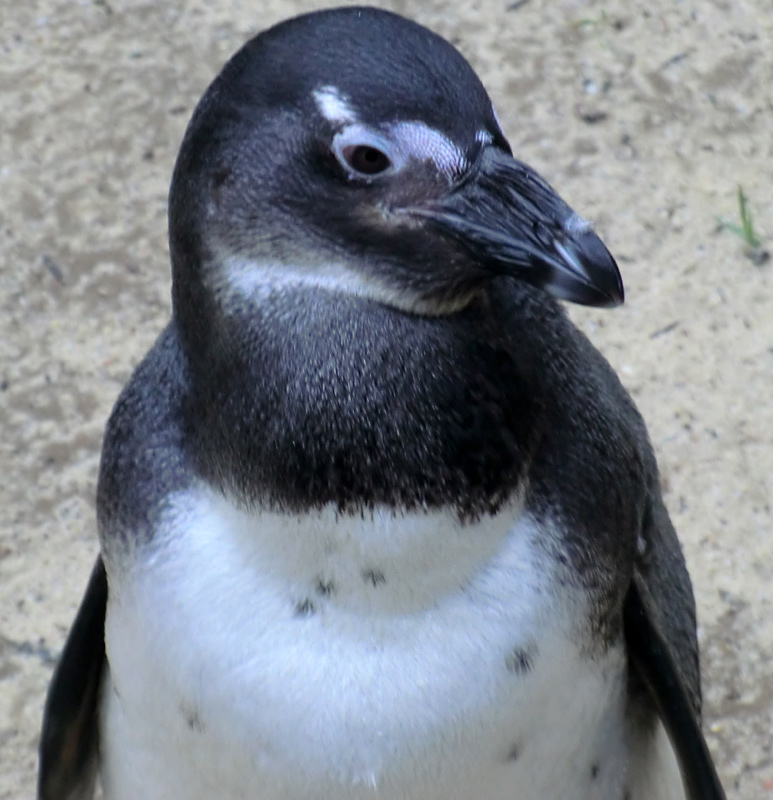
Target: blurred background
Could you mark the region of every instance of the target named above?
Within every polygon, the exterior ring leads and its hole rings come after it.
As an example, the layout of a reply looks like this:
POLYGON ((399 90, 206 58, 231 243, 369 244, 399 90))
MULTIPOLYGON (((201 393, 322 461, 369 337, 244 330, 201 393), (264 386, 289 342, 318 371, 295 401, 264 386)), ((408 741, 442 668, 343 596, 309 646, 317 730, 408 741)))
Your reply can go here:
MULTIPOLYGON (((668 505, 684 545, 697 596, 708 739, 730 797, 751 800, 773 796, 773 547, 771 501, 773 494, 773 235, 773 5, 767 0, 650 0, 646 3, 555 0, 398 0, 374 3, 415 18, 452 41, 472 63, 489 89, 516 156, 538 169, 580 213, 591 219, 619 261, 626 285, 626 305, 613 313, 571 309, 571 314, 616 368, 643 412, 659 459, 668 505)), ((118 392, 170 316, 170 285, 166 230, 166 198, 174 157, 196 102, 225 60, 248 38, 278 20, 325 4, 295 0, 155 2, 148 0, 2 0, 0 7, 0 754, 0 799, 33 797, 40 719, 45 690, 97 552, 94 496, 103 427, 118 392)))

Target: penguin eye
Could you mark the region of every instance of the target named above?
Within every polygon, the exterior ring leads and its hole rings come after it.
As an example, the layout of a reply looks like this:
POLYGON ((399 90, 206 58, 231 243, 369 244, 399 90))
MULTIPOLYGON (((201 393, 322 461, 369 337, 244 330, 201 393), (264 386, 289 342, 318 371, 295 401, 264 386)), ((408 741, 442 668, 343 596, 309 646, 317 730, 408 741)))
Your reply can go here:
POLYGON ((355 172, 370 176, 376 175, 384 172, 390 168, 392 164, 388 156, 376 147, 366 144, 354 144, 346 146, 341 149, 341 155, 351 169, 355 172))
POLYGON ((368 182, 397 171, 401 167, 399 151, 390 140, 379 132, 360 124, 354 123, 334 136, 331 149, 334 156, 347 173, 350 179, 368 182), (394 161, 397 155, 398 162, 394 161))

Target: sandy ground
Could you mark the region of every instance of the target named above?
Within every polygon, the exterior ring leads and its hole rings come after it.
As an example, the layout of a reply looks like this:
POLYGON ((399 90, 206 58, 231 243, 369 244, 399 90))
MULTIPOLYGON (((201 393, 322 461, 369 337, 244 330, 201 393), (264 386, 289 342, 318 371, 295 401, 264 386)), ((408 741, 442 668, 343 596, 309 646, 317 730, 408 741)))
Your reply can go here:
MULTIPOLYGON (((773 798, 773 580, 770 497, 773 492, 773 267, 750 260, 737 234, 718 228, 718 216, 738 222, 737 186, 747 194, 763 246, 773 243, 773 8, 767 0, 607 2, 472 0, 468 3, 395 1, 381 5, 414 16, 458 44, 488 85, 517 155, 540 169, 576 208, 593 219, 623 267, 628 303, 616 312, 571 312, 619 371, 646 417, 660 461, 669 505, 691 568, 699 607, 708 739, 731 798, 773 798)), ((215 0, 174 4, 134 0, 5 0, 0 7, 0 611, 0 799, 32 797, 43 694, 97 552, 93 498, 103 426, 116 395, 170 314, 165 202, 173 160, 193 105, 223 62, 247 37, 281 18, 319 6, 312 2, 215 0)))

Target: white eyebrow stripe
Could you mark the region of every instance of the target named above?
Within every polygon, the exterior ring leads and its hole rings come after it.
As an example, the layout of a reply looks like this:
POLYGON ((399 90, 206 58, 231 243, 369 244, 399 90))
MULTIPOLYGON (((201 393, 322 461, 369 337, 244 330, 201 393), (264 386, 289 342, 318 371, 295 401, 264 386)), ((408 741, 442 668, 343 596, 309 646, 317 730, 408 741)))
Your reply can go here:
POLYGON ((357 121, 358 117, 345 96, 335 86, 329 85, 318 88, 313 91, 313 96, 320 113, 330 122, 334 124, 353 123, 357 121))
POLYGON ((406 160, 412 156, 422 160, 431 159, 440 170, 449 173, 456 173, 462 170, 466 164, 466 159, 462 150, 444 135, 436 130, 419 121, 403 121, 388 126, 388 130, 406 160))

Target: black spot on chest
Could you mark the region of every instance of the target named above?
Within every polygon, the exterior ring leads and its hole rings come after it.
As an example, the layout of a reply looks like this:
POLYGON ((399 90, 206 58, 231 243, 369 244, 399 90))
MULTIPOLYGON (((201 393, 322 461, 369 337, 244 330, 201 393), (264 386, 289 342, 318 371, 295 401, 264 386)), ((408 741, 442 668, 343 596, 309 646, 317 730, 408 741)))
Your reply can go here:
POLYGON ((180 705, 180 710, 189 729, 194 732, 201 733, 205 730, 205 726, 201 718, 199 710, 195 705, 189 704, 184 701, 180 705))
POLYGON ((322 578, 318 578, 315 589, 317 593, 320 597, 330 597, 336 592, 336 586, 334 580, 325 580, 322 578))
POLYGON ((520 748, 517 744, 513 744, 510 748, 507 754, 506 759, 507 762, 514 762, 518 760, 520 756, 520 748))
POLYGON ((536 647, 527 648, 521 647, 514 647, 507 656, 505 660, 505 664, 507 671, 516 676, 523 676, 529 673, 532 669, 537 653, 536 647))
POLYGON ((375 588, 386 584, 386 576, 380 569, 369 569, 362 572, 363 580, 375 588))
POLYGON ((294 611, 294 615, 297 617, 308 617, 314 615, 317 610, 313 601, 309 598, 305 598, 295 604, 294 611))

